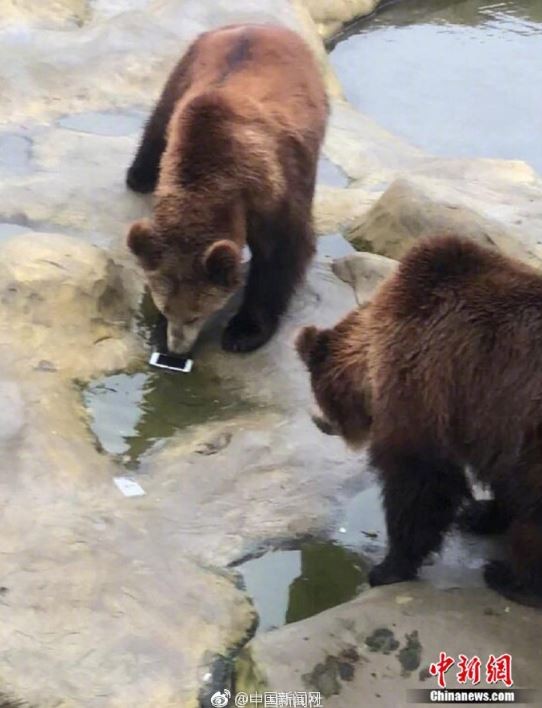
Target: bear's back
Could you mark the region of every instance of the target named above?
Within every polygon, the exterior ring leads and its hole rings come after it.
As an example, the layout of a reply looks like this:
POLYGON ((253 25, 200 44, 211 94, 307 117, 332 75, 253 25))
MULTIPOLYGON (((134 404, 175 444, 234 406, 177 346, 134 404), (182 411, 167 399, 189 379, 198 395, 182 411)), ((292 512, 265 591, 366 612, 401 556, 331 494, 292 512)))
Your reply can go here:
POLYGON ((242 111, 247 100, 267 117, 276 116, 286 121, 295 128, 298 123, 300 127, 307 124, 307 113, 311 112, 314 120, 323 130, 327 116, 327 99, 320 71, 310 50, 304 42, 295 32, 279 26, 246 24, 228 26, 201 35, 191 48, 190 87, 183 96, 182 103, 186 105, 195 97, 211 90, 218 90, 242 111))
POLYGON ((372 302, 372 332, 371 365, 376 406, 382 405, 380 420, 392 419, 406 437, 417 435, 423 430, 427 438, 437 439, 464 454, 474 464, 483 464, 480 455, 490 455, 497 449, 517 445, 527 430, 542 424, 542 278, 536 271, 499 253, 455 237, 428 239, 414 247, 403 260, 397 271, 380 289, 372 302))

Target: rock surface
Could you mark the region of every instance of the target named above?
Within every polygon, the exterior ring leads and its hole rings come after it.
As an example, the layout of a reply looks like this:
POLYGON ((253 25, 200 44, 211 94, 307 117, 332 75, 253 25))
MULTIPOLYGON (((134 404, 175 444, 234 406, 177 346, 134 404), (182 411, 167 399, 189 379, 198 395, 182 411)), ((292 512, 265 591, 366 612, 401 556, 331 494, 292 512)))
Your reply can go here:
POLYGON ((344 25, 353 20, 368 15, 374 11, 382 1, 380 0, 304 0, 317 26, 320 33, 324 38, 328 38, 337 33, 344 25))
POLYGON ((359 306, 369 300, 374 291, 382 280, 391 275, 397 266, 397 261, 377 254, 369 253, 359 253, 338 259, 333 263, 333 271, 339 278, 353 287, 359 306))
MULTIPOLYGON (((148 347, 141 334, 141 312, 134 313, 142 282, 123 244, 127 223, 148 213, 151 201, 126 192, 123 180, 143 122, 169 70, 190 41, 204 29, 235 21, 277 21, 299 30, 320 58, 333 105, 315 209, 317 230, 323 234, 344 230, 376 251, 396 257, 407 243, 441 222, 452 203, 461 214, 460 227, 486 233, 499 248, 538 259, 542 219, 540 179, 522 163, 435 160, 386 131, 345 104, 319 38, 376 6, 376 1, 250 0, 57 0, 50 2, 0 0, 0 51, 2 95, 0 110, 0 395, 0 509, 2 524, 0 583, 0 693, 42 707, 194 708, 215 688, 224 688, 231 679, 231 658, 253 631, 254 609, 228 565, 250 555, 310 536, 329 535, 352 495, 370 493, 370 505, 358 517, 380 508, 365 457, 348 453, 339 439, 322 436, 310 421, 310 385, 293 348, 294 333, 304 324, 331 325, 370 293, 395 262, 373 254, 352 255, 332 265, 329 256, 318 259, 278 334, 266 348, 247 357, 226 356, 219 348, 216 327, 198 351, 197 364, 208 380, 233 387, 249 405, 220 419, 190 427, 147 448, 135 473, 119 458, 103 453, 91 432, 80 385, 110 372, 141 372, 148 347), (135 498, 123 497, 113 478, 135 475, 145 494, 135 498)), ((464 648, 479 647, 467 630, 472 619, 490 649, 498 652, 502 636, 496 620, 478 621, 481 603, 499 604, 491 593, 443 595, 426 586, 405 590, 375 593, 309 622, 311 642, 297 645, 301 632, 295 627, 257 638, 251 650, 256 666, 278 690, 295 688, 287 684, 294 670, 328 679, 316 666, 344 650, 330 634, 333 626, 356 627, 361 644, 375 623, 398 621, 397 637, 417 629, 424 647, 437 651, 427 629, 444 597, 449 607, 446 622, 465 620, 464 648), (299 651, 287 664, 280 659, 282 637, 299 651), (412 624, 403 613, 413 608, 412 624)), ((514 608, 517 630, 506 624, 524 672, 538 664, 539 619, 514 608)), ((332 705, 357 706, 353 691, 360 677, 370 683, 362 660, 341 671, 355 674, 332 705)), ((390 705, 400 705, 404 683, 395 658, 388 682, 390 705)))
MULTIPOLYGON (((334 708, 376 706, 399 708, 413 705, 408 690, 437 688, 436 679, 426 674, 429 664, 438 660, 441 651, 458 659, 459 655, 478 656, 482 663, 482 684, 485 685, 485 665, 490 655, 512 654, 513 660, 513 678, 515 686, 534 686, 533 666, 542 660, 542 649, 537 639, 540 619, 537 611, 509 604, 483 588, 474 592, 456 589, 438 591, 424 583, 406 583, 364 593, 360 598, 293 625, 260 635, 249 643, 242 652, 238 674, 242 679, 239 690, 251 692, 264 689, 271 691, 317 691, 322 693, 324 705, 334 708)), ((448 687, 459 687, 455 666, 446 676, 448 687)))
POLYGON ((74 376, 86 377, 98 371, 125 367, 139 350, 139 345, 128 329, 132 314, 128 284, 123 281, 122 271, 104 251, 74 238, 57 234, 34 233, 15 236, 0 245, 0 325, 6 338, 12 338, 17 351, 10 352, 13 366, 22 372, 28 368, 44 368, 42 362, 46 362, 50 369, 61 372, 68 379, 74 376))
MULTIPOLYGON (((454 184, 437 177, 431 180, 413 180, 402 178, 393 182, 383 195, 357 223, 348 230, 348 238, 357 249, 371 251, 394 258, 403 256, 418 238, 439 234, 455 234, 470 238, 487 247, 495 247, 515 257, 537 263, 542 252, 532 237, 527 240, 517 233, 521 219, 507 229, 500 220, 489 217, 489 209, 477 211, 469 203, 469 199, 462 198, 454 184)), ((532 235, 537 234, 535 222, 532 235)))

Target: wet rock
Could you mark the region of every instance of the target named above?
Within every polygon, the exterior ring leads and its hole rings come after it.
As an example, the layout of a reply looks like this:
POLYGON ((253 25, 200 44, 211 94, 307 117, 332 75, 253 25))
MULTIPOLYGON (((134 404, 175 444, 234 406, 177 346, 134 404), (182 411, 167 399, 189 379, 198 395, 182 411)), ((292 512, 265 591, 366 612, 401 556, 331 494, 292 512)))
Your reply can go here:
POLYGON ((364 189, 348 189, 322 185, 317 188, 314 205, 314 222, 317 233, 322 235, 339 231, 347 231, 356 226, 379 197, 378 193, 372 194, 364 189))
POLYGON ((367 15, 374 11, 382 0, 304 0, 305 3, 318 27, 320 33, 324 38, 328 38, 340 30, 342 26, 356 18, 362 17, 367 15))
POLYGON ((406 642, 397 655, 398 660, 401 664, 404 673, 409 673, 415 671, 420 665, 421 657, 423 648, 420 642, 417 630, 415 630, 409 634, 405 635, 406 642))
POLYGON ((295 539, 321 536, 333 521, 337 510, 337 501, 350 486, 364 485, 359 473, 366 467, 366 459, 347 452, 341 439, 323 436, 302 409, 297 413, 261 413, 257 416, 242 416, 226 422, 206 425, 199 431, 189 431, 145 459, 140 472, 145 476, 146 508, 143 518, 139 509, 134 517, 134 523, 143 523, 149 534, 159 534, 162 549, 173 543, 171 554, 179 543, 184 552, 206 564, 224 566, 266 549, 278 547, 295 539), (217 435, 232 434, 227 448, 216 455, 203 455, 194 449, 193 437, 207 436, 214 426, 217 435))
POLYGON ((214 455, 223 450, 228 446, 232 437, 232 432, 225 432, 215 436, 209 440, 199 445, 196 449, 196 453, 207 456, 214 455))
POLYGON ((412 245, 419 238, 436 234, 456 234, 471 238, 484 246, 499 246, 504 249, 524 250, 520 244, 515 243, 500 223, 482 216, 450 195, 450 200, 446 201, 427 188, 422 188, 407 179, 399 179, 390 186, 381 198, 368 212, 355 227, 349 230, 348 237, 358 249, 371 251, 394 258, 400 258, 412 245))
MULTIPOLYGON (((542 621, 537 611, 511 604, 484 588, 474 593, 464 590, 437 591, 424 583, 419 582, 374 589, 350 602, 299 623, 255 637, 243 650, 242 663, 251 665, 251 671, 244 670, 242 676, 258 675, 269 691, 281 690, 286 685, 293 691, 307 691, 307 679, 312 687, 320 681, 318 690, 327 690, 326 706, 333 708, 363 705, 388 705, 400 708, 410 705, 408 688, 437 688, 436 678, 419 673, 417 667, 437 660, 442 650, 457 660, 460 653, 480 657, 483 667, 491 654, 511 653, 514 658, 514 684, 531 687, 542 656, 542 650, 537 639, 542 621), (340 657, 346 647, 353 648, 361 659, 351 665, 356 667, 353 677, 348 671, 344 679, 329 657, 340 657), (509 612, 499 616, 489 616, 484 612, 488 605, 509 612), (396 601, 407 592, 412 600, 406 604, 396 601)), ((448 686, 458 686, 453 668, 446 676, 448 686)), ((250 690, 250 680, 246 681, 238 690, 250 690)))
POLYGON ((356 294, 357 302, 361 304, 369 300, 377 286, 397 268, 397 261, 377 254, 365 252, 350 255, 337 260, 333 263, 333 271, 342 280, 352 286, 356 294))
POLYGON ((371 635, 366 638, 365 643, 371 652, 379 652, 386 655, 399 648, 399 643, 396 639, 393 631, 386 627, 382 627, 376 629, 371 635))

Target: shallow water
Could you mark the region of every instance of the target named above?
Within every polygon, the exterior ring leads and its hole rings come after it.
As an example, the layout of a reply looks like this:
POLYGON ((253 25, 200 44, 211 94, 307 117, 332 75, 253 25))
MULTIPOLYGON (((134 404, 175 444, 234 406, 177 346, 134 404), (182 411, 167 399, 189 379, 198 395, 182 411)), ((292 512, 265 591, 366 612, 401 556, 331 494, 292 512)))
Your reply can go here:
MULTIPOLYGON (((221 378, 207 365, 205 360, 196 359, 192 371, 188 374, 157 369, 147 365, 139 371, 131 373, 122 372, 90 382, 83 390, 83 400, 89 416, 89 424, 101 448, 106 452, 117 457, 129 468, 136 468, 142 456, 157 444, 190 426, 230 418, 256 407, 255 403, 242 397, 232 381, 221 378)), ((151 350, 163 350, 165 328, 148 295, 143 300, 136 325, 138 332, 148 342, 149 357, 151 350)))
MULTIPOLYGON (((259 631, 265 631, 306 618, 354 598, 368 588, 368 571, 371 565, 382 560, 387 548, 387 537, 379 487, 375 485, 367 488, 350 499, 337 521, 336 527, 328 540, 307 542, 295 550, 277 550, 240 564, 237 569, 242 575, 247 591, 253 600, 260 619, 259 631)), ((428 581, 438 588, 447 589, 458 587, 480 587, 484 585, 482 570, 487 559, 502 557, 502 546, 498 537, 482 538, 459 532, 452 528, 446 535, 441 553, 429 557, 419 573, 421 579, 428 581)))
POLYGON ((149 369, 132 374, 123 373, 103 378, 90 384, 83 393, 84 401, 90 416, 90 426, 100 445, 107 453, 118 456, 129 469, 135 467, 143 455, 155 445, 190 426, 233 417, 251 408, 251 404, 239 396, 230 383, 221 380, 211 371, 197 364, 191 374, 186 374, 149 369))
POLYGON ((383 10, 377 15, 359 24, 353 34, 339 43, 331 53, 331 61, 351 102, 386 128, 431 153, 457 157, 485 157, 526 160, 542 174, 542 141, 540 137, 542 98, 539 86, 542 75, 542 2, 538 0, 405 0, 383 10))
POLYGON ((259 631, 264 631, 301 620, 352 599, 366 587, 368 567, 360 555, 331 542, 306 542, 295 550, 278 550, 248 561, 237 567, 243 578, 248 593, 252 598, 259 616, 259 631))

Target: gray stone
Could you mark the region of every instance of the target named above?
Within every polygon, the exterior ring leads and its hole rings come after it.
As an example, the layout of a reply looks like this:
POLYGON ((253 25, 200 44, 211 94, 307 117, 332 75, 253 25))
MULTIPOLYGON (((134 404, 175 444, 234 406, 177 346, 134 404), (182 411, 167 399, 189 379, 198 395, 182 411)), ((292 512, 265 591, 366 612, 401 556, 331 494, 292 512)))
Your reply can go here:
POLYGON ((19 386, 14 381, 0 381, 0 443, 4 443, 15 438, 22 429, 25 421, 25 407, 19 386))
POLYGON ((13 237, 0 245, 0 321, 5 326, 4 343, 11 346, 5 358, 21 371, 27 364, 35 368, 44 358, 67 376, 73 375, 86 376, 93 372, 126 366, 138 354, 138 344, 127 329, 131 316, 131 298, 121 270, 105 252, 98 248, 69 237, 57 234, 29 233, 13 237))
MULTIPOLYGON (((302 325, 330 326, 365 298, 395 264, 369 253, 330 264, 329 257, 317 260, 274 340, 250 356, 227 355, 219 349, 216 326, 202 343, 195 363, 236 389, 252 407, 219 420, 190 426, 147 451, 134 475, 146 494, 125 499, 112 481, 127 471, 115 457, 98 451, 77 384, 112 371, 142 371, 144 343, 130 328, 143 283, 123 242, 128 223, 149 212, 150 200, 127 192, 123 177, 138 142, 137 125, 146 117, 172 65, 198 32, 233 21, 277 21, 299 30, 315 52, 324 73, 332 108, 314 212, 318 232, 329 236, 345 230, 395 257, 426 228, 423 211, 429 206, 436 222, 451 203, 462 212, 460 226, 484 232, 489 221, 491 239, 502 249, 539 259, 542 231, 541 180, 522 163, 434 159, 386 131, 343 101, 320 38, 376 6, 374 0, 105 0, 5 1, 0 15, 2 154, 0 237, 0 403, 2 566, 0 584, 0 693, 45 708, 56 706, 195 708, 203 695, 229 681, 228 660, 248 638, 255 616, 251 605, 226 568, 246 556, 308 536, 330 536, 353 495, 357 504, 344 540, 364 538, 370 559, 382 556, 386 536, 366 456, 348 452, 340 439, 324 436, 309 419, 313 394, 292 342, 302 325), (405 172, 413 188, 396 208, 381 196, 405 172), (389 235, 398 223, 404 231, 389 235)), ((538 619, 529 610, 507 605, 480 587, 480 543, 471 554, 453 538, 450 552, 457 562, 424 570, 433 586, 413 585, 379 591, 296 626, 258 637, 251 645, 248 673, 264 672, 270 685, 281 691, 316 687, 329 696, 329 706, 372 706, 365 698, 382 689, 388 706, 403 705, 405 688, 440 650, 476 652, 511 650, 518 655, 518 684, 528 685, 540 656, 538 619), (370 652, 365 640, 383 628, 389 630, 386 652, 370 652), (461 583, 463 590, 441 590, 461 583)))
POLYGON ((333 265, 333 272, 342 280, 352 286, 356 294, 357 303, 361 305, 369 299, 380 282, 393 273, 397 265, 397 261, 380 255, 366 252, 350 255, 337 260, 333 265))
MULTIPOLYGON (((480 657, 482 664, 482 685, 486 685, 485 667, 490 655, 512 654, 513 660, 513 679, 516 686, 535 688, 538 668, 542 659, 542 649, 538 640, 540 618, 537 611, 509 603, 488 590, 481 589, 474 593, 459 589, 437 591, 429 585, 419 582, 372 589, 355 600, 293 625, 259 635, 246 646, 238 662, 238 690, 251 692, 255 690, 284 691, 319 691, 330 708, 379 706, 405 708, 413 703, 407 691, 411 689, 437 688, 436 679, 428 674, 427 665, 438 660, 443 650, 458 662, 460 654, 480 657)), ((447 687, 461 687, 456 678, 457 667, 446 673, 447 687)))
POLYGON ((360 250, 372 251, 392 258, 399 258, 408 250, 417 239, 438 234, 454 234, 470 238, 484 246, 497 247, 515 256, 534 259, 534 254, 529 252, 528 247, 508 233, 500 222, 481 215, 467 205, 449 188, 447 194, 424 183, 422 187, 415 182, 403 178, 393 182, 380 199, 347 234, 350 241, 360 250))
POLYGON ((304 0, 304 1, 317 25, 320 33, 324 38, 328 38, 337 33, 344 25, 353 20, 368 15, 374 11, 381 2, 381 0, 304 0))

